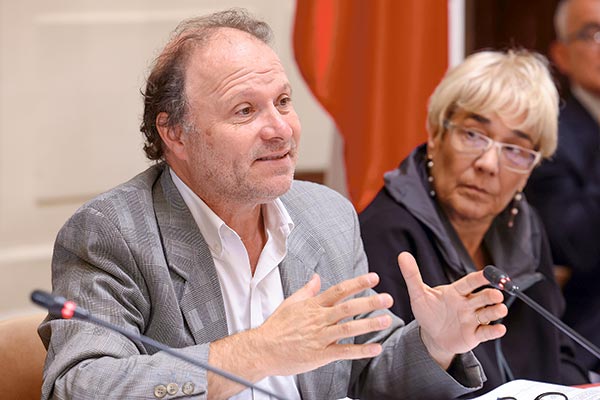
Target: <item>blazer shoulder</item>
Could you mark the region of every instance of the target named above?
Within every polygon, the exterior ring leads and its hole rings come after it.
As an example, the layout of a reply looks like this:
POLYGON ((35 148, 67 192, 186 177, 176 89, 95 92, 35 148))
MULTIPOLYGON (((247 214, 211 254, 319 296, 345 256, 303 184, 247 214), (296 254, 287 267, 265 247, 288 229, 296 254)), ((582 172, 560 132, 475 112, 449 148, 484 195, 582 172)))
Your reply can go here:
POLYGON ((346 213, 350 212, 355 214, 355 210, 351 202, 339 193, 334 190, 323 185, 311 182, 294 180, 289 191, 281 197, 281 199, 290 213, 291 214, 301 213, 310 209, 315 210, 330 211, 337 210, 337 212, 346 213))
POLYGON ((597 139, 600 132, 600 127, 597 121, 589 111, 580 103, 574 97, 567 100, 564 108, 560 110, 559 119, 559 151, 562 146, 581 146, 581 141, 597 139))
POLYGON ((65 234, 69 228, 98 231, 103 226, 107 227, 111 226, 116 227, 135 224, 141 220, 148 220, 144 215, 154 214, 153 188, 165 169, 163 164, 158 164, 151 167, 124 183, 99 195, 82 205, 66 222, 59 233, 59 237, 65 234))
POLYGON ((145 196, 152 197, 152 191, 155 184, 160 177, 165 168, 164 164, 158 164, 151 167, 132 178, 128 181, 117 186, 99 195, 82 205, 79 211, 87 208, 98 209, 98 210, 106 208, 108 206, 118 206, 121 202, 133 203, 147 200, 145 196))

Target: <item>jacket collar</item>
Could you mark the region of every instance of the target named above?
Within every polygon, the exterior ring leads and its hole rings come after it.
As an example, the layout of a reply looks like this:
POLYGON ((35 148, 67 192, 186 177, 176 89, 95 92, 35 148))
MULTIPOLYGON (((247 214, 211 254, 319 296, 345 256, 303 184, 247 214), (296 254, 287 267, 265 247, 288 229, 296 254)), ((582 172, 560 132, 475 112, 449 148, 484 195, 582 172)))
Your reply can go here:
MULTIPOLYGON (((153 190, 155 212, 169 269, 185 282, 180 304, 183 315, 196 343, 205 343, 217 340, 228 335, 228 331, 221 289, 216 271, 209 248, 165 166, 160 178, 153 190)), ((309 234, 302 224, 297 222, 303 209, 299 200, 295 197, 292 189, 291 193, 284 195, 282 200, 295 226, 288 239, 288 251, 286 257, 279 265, 285 299, 304 286, 310 279, 314 273, 320 273, 324 287, 330 286, 334 279, 328 275, 327 270, 317 270, 317 264, 325 252, 318 240, 309 234)), ((299 389, 304 399, 313 399, 315 384, 322 381, 323 376, 328 375, 334 376, 335 362, 313 371, 298 375, 299 389)), ((319 396, 324 394, 320 391, 319 396)))
POLYGON ((183 291, 181 295, 180 305, 182 313, 196 343, 206 343, 227 336, 228 332, 223 301, 219 281, 209 248, 180 194, 174 184, 165 166, 160 178, 153 190, 154 206, 159 229, 162 239, 163 250, 170 270, 184 281, 183 291))

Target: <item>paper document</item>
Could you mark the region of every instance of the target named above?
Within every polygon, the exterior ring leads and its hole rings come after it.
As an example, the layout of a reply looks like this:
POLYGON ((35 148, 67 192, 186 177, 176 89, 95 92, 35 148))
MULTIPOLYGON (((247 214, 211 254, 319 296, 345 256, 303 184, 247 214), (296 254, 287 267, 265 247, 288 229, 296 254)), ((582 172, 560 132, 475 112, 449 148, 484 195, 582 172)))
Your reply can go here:
POLYGON ((532 400, 543 393, 554 392, 566 394, 569 400, 600 400, 600 387, 585 388, 585 389, 526 380, 516 380, 507 383, 482 396, 477 397, 473 400, 496 400, 499 398, 512 396, 518 400, 532 400))

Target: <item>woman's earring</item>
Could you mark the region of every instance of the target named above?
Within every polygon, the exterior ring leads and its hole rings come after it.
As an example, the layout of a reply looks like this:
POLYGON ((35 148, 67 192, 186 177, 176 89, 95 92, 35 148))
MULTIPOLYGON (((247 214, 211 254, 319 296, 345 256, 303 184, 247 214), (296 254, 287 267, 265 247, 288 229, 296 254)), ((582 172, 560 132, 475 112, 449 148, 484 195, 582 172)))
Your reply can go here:
POLYGON ((429 194, 432 198, 436 196, 436 193, 433 187, 433 183, 434 179, 432 175, 431 174, 431 170, 434 165, 434 163, 431 155, 428 154, 427 157, 426 170, 427 168, 427 177, 429 184, 429 194))
POLYGON ((508 227, 511 228, 514 226, 514 221, 516 216, 519 212, 518 206, 523 197, 522 192, 520 190, 515 194, 510 211, 510 214, 508 223, 508 227))

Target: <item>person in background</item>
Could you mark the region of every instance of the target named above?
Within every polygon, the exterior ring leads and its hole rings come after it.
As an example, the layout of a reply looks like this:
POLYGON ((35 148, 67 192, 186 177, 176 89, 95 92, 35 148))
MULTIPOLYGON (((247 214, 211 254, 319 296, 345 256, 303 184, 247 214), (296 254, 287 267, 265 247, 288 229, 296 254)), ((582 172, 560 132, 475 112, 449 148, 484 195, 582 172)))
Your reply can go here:
MULTIPOLYGON (((536 207, 547 230, 554 260, 566 302, 566 310, 563 318, 565 322, 596 345, 600 346, 600 243, 600 2, 596 0, 570 0, 559 3, 555 15, 555 27, 557 39, 551 46, 551 57, 558 68, 570 81, 570 94, 560 112, 558 148, 556 154, 533 172, 525 192, 532 205, 536 207)), ((577 359, 589 370, 600 374, 600 361, 581 347, 576 346, 577 359)), ((600 375, 594 375, 593 380, 600 382, 600 375)))
MULTIPOLYGON (((388 311, 392 297, 370 291, 379 278, 368 271, 355 212, 351 204, 339 194, 320 185, 293 180, 300 136, 300 123, 293 106, 291 87, 280 60, 268 44, 271 28, 238 8, 182 22, 155 62, 144 91, 145 108, 141 130, 146 136, 146 156, 159 162, 126 183, 90 201, 75 213, 58 233, 52 263, 52 280, 54 293, 73 300, 95 316, 179 349, 182 353, 243 377, 287 399, 335 399, 350 396, 365 399, 451 399, 480 388, 485 378, 480 365, 470 350, 481 342, 503 336, 505 326, 480 326, 473 316, 495 320, 507 314, 500 291, 489 288, 473 293, 487 282, 480 271, 450 285, 432 288, 422 283, 417 265, 409 254, 400 254, 398 261, 409 284, 417 321, 407 325, 388 311)), ((48 318, 38 330, 49 352, 44 373, 43 398, 114 399, 152 398, 245 399, 261 398, 261 394, 173 358, 155 348, 86 322, 48 318)))
MULTIPOLYGON (((428 141, 414 150, 396 169, 385 174, 385 186, 359 217, 364 245, 371 271, 377 272, 381 278, 377 290, 391 294, 394 299, 392 311, 406 321, 413 320, 407 283, 394 266, 395 254, 401 251, 411 251, 420 266, 424 282, 430 285, 448 284, 492 264, 507 272, 522 290, 558 317, 564 310, 564 302, 552 272, 552 259, 543 227, 537 215, 528 204, 522 192, 532 171, 542 158, 551 156, 556 148, 557 132, 558 94, 543 56, 526 50, 508 50, 507 52, 485 51, 472 55, 447 73, 430 98, 427 119, 428 141)), ((524 303, 506 297, 509 315, 502 321, 507 327, 505 338, 480 345, 473 351, 481 361, 488 380, 478 394, 488 391, 514 377, 566 384, 586 383, 585 372, 573 361, 573 344, 524 303)), ((485 325, 494 322, 478 314, 474 316, 479 324, 485 325)))

